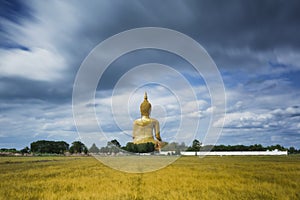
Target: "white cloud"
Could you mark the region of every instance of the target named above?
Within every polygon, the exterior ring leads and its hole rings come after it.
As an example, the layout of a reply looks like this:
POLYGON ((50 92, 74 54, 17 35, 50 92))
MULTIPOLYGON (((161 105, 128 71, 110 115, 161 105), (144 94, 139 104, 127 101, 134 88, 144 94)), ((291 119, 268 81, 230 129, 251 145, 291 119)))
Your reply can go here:
MULTIPOLYGON (((75 140, 78 136, 77 132, 76 132, 73 120, 71 106, 63 104, 59 106, 52 104, 48 102, 36 101, 32 102, 31 100, 23 100, 22 103, 10 102, 8 109, 2 112, 6 114, 0 115, 0 133, 4 138, 2 142, 8 138, 12 138, 10 141, 15 143, 14 147, 19 149, 30 145, 31 142, 42 139, 57 140, 64 140, 70 143, 75 140)), ((0 106, 3 107, 6 106, 0 102, 0 106)))
POLYGON ((49 81, 54 81, 62 77, 66 64, 65 60, 62 56, 57 53, 46 50, 46 49, 35 48, 30 51, 26 51, 18 49, 10 50, 12 51, 7 51, 1 50, 0 53, 1 60, 0 61, 0 72, 1 76, 16 76, 30 79, 34 80, 49 81))
MULTIPOLYGON (((281 129, 287 131, 294 130, 298 127, 299 123, 298 124, 298 119, 300 115, 300 109, 297 107, 288 107, 284 109, 266 110, 262 110, 239 112, 227 113, 224 128, 227 129, 240 129, 241 131, 249 129, 259 129, 266 132, 275 129, 281 129)), ((217 121, 213 124, 216 126, 222 126, 221 121, 217 121)))
POLYGON ((299 71, 300 69, 300 52, 294 51, 289 50, 291 49, 275 49, 274 52, 276 56, 276 61, 280 64, 284 64, 287 66, 283 68, 280 68, 279 72, 283 73, 283 72, 285 73, 293 71, 299 71))
POLYGON ((56 81, 64 76, 65 76, 65 71, 73 61, 71 60, 70 53, 70 49, 75 46, 74 36, 80 23, 76 18, 76 11, 72 5, 66 2, 56 1, 50 2, 46 5, 38 0, 29 5, 33 11, 33 18, 22 18, 19 24, 4 20, 4 26, 7 33, 6 37, 18 45, 24 46, 30 50, 14 49, 2 49, 0 53, 0 70, 1 76, 7 76, 5 77, 15 76, 33 80, 50 81, 56 81))

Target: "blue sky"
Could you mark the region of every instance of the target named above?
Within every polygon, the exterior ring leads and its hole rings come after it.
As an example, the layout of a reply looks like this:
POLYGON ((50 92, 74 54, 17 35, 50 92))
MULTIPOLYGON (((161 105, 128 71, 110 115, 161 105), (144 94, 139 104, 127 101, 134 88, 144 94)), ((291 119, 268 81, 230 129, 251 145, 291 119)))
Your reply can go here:
MULTIPOLYGON (((201 44, 215 62, 222 76, 226 92, 227 105, 225 123, 218 144, 243 144, 248 145, 257 143, 265 145, 278 144, 300 148, 300 36, 300 5, 299 1, 262 0, 242 1, 231 0, 227 1, 140 1, 104 0, 102 1, 1 1, 0 8, 0 147, 22 148, 39 139, 54 140, 64 140, 70 143, 81 138, 76 131, 72 110, 72 91, 77 71, 85 58, 94 47, 107 38, 125 30, 142 27, 164 27, 184 33, 201 44)), ((199 129, 195 136, 202 141, 207 129, 213 108, 207 88, 202 77, 197 74, 187 62, 175 55, 157 50, 141 50, 124 55, 112 63, 99 82, 95 98, 97 118, 108 137, 94 140, 100 146, 108 139, 118 138, 123 145, 129 141, 132 121, 139 116, 139 105, 142 100, 144 90, 148 91, 150 101, 153 105, 152 116, 160 120, 162 127, 162 137, 169 142, 176 131, 180 119, 175 116, 185 117, 192 127, 199 122, 199 129), (125 77, 119 90, 115 90, 116 83, 134 67, 147 63, 160 63, 174 68, 187 79, 198 97, 199 112, 193 114, 193 110, 189 110, 190 98, 182 104, 187 113, 180 113, 180 107, 171 90, 158 84, 146 84, 140 88, 141 74, 125 77), (114 117, 110 108, 114 99, 114 108, 119 111, 114 117)), ((165 71, 155 73, 155 81, 178 86, 175 92, 183 98, 190 95, 186 91, 186 87, 180 87, 177 77, 165 71)), ((212 124, 220 125, 222 121, 216 121, 212 124)), ((89 119, 83 121, 89 127, 89 119)), ((192 132, 187 125, 186 132, 192 132)))

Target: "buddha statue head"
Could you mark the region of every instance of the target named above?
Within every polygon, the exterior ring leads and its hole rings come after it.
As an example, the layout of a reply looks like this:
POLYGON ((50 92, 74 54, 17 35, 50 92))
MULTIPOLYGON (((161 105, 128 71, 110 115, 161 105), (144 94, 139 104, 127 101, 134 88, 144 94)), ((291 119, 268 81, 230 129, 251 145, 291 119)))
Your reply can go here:
POLYGON ((145 100, 141 103, 140 108, 141 115, 144 116, 149 117, 151 112, 151 105, 148 100, 147 98, 147 94, 145 91, 144 99, 145 100))

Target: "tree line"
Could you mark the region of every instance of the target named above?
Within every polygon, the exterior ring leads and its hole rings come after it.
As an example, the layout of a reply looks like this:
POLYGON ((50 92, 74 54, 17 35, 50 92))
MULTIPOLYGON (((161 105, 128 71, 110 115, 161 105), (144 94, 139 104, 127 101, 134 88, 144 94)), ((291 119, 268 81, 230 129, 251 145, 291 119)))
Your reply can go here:
MULTIPOLYGON (((260 144, 248 145, 202 145, 203 144, 199 141, 195 139, 192 144, 192 145, 186 148, 186 151, 271 151, 276 150, 283 151, 287 151, 291 154, 293 154, 300 153, 300 149, 299 149, 293 148, 295 147, 285 148, 284 146, 277 144, 264 147, 264 146, 260 144)), ((176 145, 177 144, 173 145, 178 147, 178 144, 176 145)))
MULTIPOLYGON (((274 151, 272 150, 287 151, 291 154, 295 154, 300 153, 300 149, 297 149, 293 147, 286 148, 278 144, 265 147, 260 144, 248 145, 250 146, 244 145, 203 145, 199 140, 195 139, 189 147, 184 142, 180 143, 174 142, 168 144, 162 148, 162 151, 173 151, 175 155, 179 155, 183 151, 240 151, 274 151)), ((106 153, 110 154, 113 153, 117 153, 123 150, 135 153, 148 153, 154 151, 154 146, 152 143, 148 144, 149 143, 141 144, 134 144, 130 142, 127 143, 126 146, 121 146, 117 140, 113 140, 108 142, 106 146, 98 148, 94 143, 89 150, 89 152, 94 153, 106 153)))
POLYGON ((26 147, 20 150, 19 151, 14 148, 9 148, 11 149, 4 148, 0 149, 0 152, 5 153, 11 153, 30 154, 28 153, 37 154, 64 154, 68 152, 68 153, 75 154, 86 154, 88 153, 88 149, 82 142, 78 141, 73 141, 71 147, 67 142, 63 141, 55 141, 40 140, 33 142, 30 144, 30 148, 26 146, 26 147))
MULTIPOLYGON (((153 143, 137 144, 130 142, 123 146, 115 139, 108 142, 106 146, 99 148, 94 144, 88 149, 86 145, 79 141, 74 141, 70 146, 67 142, 63 141, 55 141, 39 140, 31 143, 30 148, 26 147, 20 150, 16 150, 15 148, 1 148, 0 153, 16 153, 27 154, 31 153, 36 154, 64 154, 66 153, 75 154, 100 153, 110 154, 115 153, 124 152, 143 153, 147 153, 154 152, 155 148, 153 143)), ((278 144, 265 147, 260 144, 248 145, 203 145, 199 140, 195 139, 189 147, 183 142, 181 143, 173 142, 166 145, 162 148, 162 151, 171 151, 175 153, 173 154, 179 155, 181 151, 246 151, 271 151, 276 149, 282 151, 286 150, 291 154, 296 154, 300 153, 300 149, 297 149, 293 147, 286 148, 278 144)))

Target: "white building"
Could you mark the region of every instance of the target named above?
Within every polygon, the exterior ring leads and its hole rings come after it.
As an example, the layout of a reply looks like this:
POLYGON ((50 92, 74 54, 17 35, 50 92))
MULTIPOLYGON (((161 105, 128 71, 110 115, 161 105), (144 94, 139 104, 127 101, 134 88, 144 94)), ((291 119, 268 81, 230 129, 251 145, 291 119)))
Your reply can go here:
MULTIPOLYGON (((197 152, 198 157, 199 156, 238 156, 247 156, 270 155, 288 155, 288 151, 280 151, 276 149, 272 151, 217 151, 205 152, 203 151, 197 152)), ((180 155, 191 156, 195 156, 196 154, 196 152, 184 151, 180 153, 182 154, 180 155)), ((160 154, 163 155, 171 155, 175 154, 175 151, 161 151, 160 154)))

